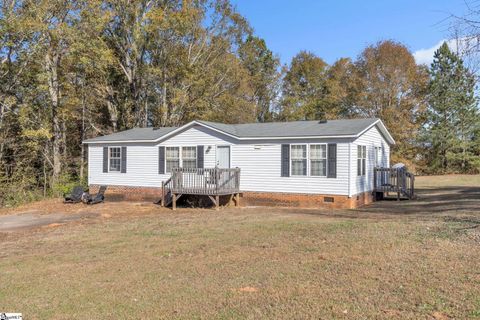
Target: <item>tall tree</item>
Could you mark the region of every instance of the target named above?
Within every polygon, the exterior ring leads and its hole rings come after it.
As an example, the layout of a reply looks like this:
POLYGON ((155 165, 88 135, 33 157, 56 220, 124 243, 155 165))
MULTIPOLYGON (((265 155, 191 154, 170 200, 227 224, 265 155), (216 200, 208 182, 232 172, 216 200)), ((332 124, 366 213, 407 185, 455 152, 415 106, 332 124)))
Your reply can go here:
POLYGON ((326 103, 325 98, 327 91, 326 85, 327 71, 328 64, 312 53, 301 50, 292 60, 290 65, 285 71, 285 75, 283 80, 282 103, 282 109, 280 113, 280 118, 286 120, 304 120, 325 118, 328 117, 329 107, 326 103))
POLYGON ((358 93, 358 79, 355 67, 350 58, 341 58, 328 68, 326 83, 326 102, 330 110, 329 115, 334 118, 338 117, 342 118, 355 116, 354 109, 356 96, 358 93))
POLYGON ((275 57, 271 50, 268 49, 264 40, 255 36, 249 35, 244 43, 242 43, 239 50, 239 55, 251 78, 251 82, 254 92, 252 98, 255 104, 255 116, 257 121, 261 122, 272 121, 273 117, 273 105, 277 97, 280 83, 280 63, 278 57, 275 57))
POLYGON ((365 49, 355 63, 358 81, 357 87, 358 93, 355 99, 355 103, 352 107, 354 115, 366 117, 377 117, 382 119, 398 143, 393 150, 392 160, 405 162, 412 166, 418 151, 416 139, 424 119, 423 115, 426 107, 425 92, 428 80, 428 73, 426 68, 417 65, 411 52, 402 44, 390 40, 380 42, 365 49))
POLYGON ((430 151, 425 155, 427 163, 427 169, 434 173, 459 172, 469 172, 478 170, 476 158, 480 155, 475 150, 478 129, 480 125, 480 119, 475 96, 475 80, 471 72, 464 67, 462 59, 450 50, 447 44, 443 43, 441 47, 435 52, 434 59, 430 69, 431 78, 429 86, 427 119, 423 138, 430 151))

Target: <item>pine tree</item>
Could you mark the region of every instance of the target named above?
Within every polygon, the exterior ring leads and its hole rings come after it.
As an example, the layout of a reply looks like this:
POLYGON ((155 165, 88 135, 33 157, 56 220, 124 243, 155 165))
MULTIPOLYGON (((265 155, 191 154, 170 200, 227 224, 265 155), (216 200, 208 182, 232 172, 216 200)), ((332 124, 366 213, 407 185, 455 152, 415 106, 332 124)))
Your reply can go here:
POLYGON ((460 172, 468 172, 475 171, 476 163, 475 146, 477 137, 475 133, 478 128, 480 118, 477 106, 477 100, 475 96, 475 79, 469 70, 465 67, 461 58, 449 49, 445 42, 435 53, 433 62, 430 69, 431 78, 429 86, 427 120, 423 137, 428 151, 426 158, 428 170, 433 173, 460 172))

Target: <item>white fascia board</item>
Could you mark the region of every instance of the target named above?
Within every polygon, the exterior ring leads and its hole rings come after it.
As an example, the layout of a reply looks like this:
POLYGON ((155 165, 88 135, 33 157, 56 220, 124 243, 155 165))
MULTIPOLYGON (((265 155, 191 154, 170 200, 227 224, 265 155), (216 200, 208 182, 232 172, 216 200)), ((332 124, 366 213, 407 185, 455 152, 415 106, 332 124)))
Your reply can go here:
MULTIPOLYGON (((325 136, 301 136, 279 137, 251 137, 241 138, 231 135, 225 133, 219 130, 214 130, 220 133, 227 135, 241 141, 260 140, 284 140, 307 139, 332 139, 353 138, 357 138, 357 135, 347 135, 325 136)), ((82 142, 85 144, 100 144, 123 143, 154 143, 160 140, 167 138, 167 136, 162 136, 161 139, 153 140, 136 140, 114 141, 102 141, 82 142)))

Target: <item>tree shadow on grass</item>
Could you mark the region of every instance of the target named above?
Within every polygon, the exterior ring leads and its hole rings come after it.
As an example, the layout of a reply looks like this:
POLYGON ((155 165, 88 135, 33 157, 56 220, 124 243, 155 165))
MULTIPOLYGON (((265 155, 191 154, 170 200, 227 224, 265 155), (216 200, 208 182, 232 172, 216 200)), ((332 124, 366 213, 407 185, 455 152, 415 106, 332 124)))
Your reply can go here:
POLYGON ((285 209, 291 214, 304 214, 325 217, 353 219, 392 219, 402 218, 423 220, 438 219, 453 221, 452 219, 464 219, 468 216, 477 221, 477 216, 480 221, 480 187, 440 187, 442 188, 429 189, 425 188, 417 189, 417 198, 414 200, 404 200, 388 199, 375 202, 357 209, 349 210, 313 209, 303 209, 299 210, 285 209))
POLYGON ((480 187, 443 187, 432 189, 417 189, 417 199, 413 200, 395 201, 388 200, 375 202, 371 205, 355 210, 360 213, 381 213, 387 215, 423 215, 427 216, 438 215, 444 216, 454 213, 459 213, 480 214, 480 187))

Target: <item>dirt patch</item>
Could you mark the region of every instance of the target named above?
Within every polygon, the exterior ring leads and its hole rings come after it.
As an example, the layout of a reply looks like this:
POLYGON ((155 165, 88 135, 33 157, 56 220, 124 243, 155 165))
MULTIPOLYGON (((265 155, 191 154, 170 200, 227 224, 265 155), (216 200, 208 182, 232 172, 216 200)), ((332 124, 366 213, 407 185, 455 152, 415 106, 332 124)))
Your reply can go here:
POLYGON ((43 227, 52 228, 61 226, 69 222, 84 220, 98 217, 98 214, 89 212, 71 214, 63 213, 55 213, 45 214, 33 213, 24 213, 0 216, 0 232, 8 232, 32 228, 43 227))

